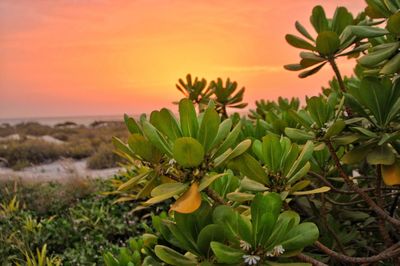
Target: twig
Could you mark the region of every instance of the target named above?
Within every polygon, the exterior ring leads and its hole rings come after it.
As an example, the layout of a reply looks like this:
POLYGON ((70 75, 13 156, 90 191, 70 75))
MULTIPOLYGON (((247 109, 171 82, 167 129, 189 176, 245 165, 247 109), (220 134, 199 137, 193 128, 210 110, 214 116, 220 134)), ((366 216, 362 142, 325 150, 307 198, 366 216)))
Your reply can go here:
POLYGON ((375 212, 377 214, 381 217, 397 227, 400 227, 400 220, 396 219, 392 217, 377 205, 368 195, 353 182, 345 172, 342 166, 334 148, 332 144, 328 139, 325 143, 326 143, 332 157, 336 165, 338 171, 346 183, 349 187, 360 195, 365 201, 375 212))
MULTIPOLYGON (((357 192, 351 191, 338 189, 323 176, 319 174, 312 171, 311 171, 307 173, 313 177, 317 178, 326 185, 330 187, 333 192, 344 194, 353 194, 357 192)), ((370 191, 374 189, 372 188, 368 188, 370 189, 366 189, 363 191, 370 191)))
POLYGON ((310 263, 314 266, 328 266, 328 265, 313 258, 302 253, 301 253, 296 256, 296 257, 300 260, 304 262, 310 263))
POLYGON ((344 262, 355 263, 371 263, 388 259, 393 258, 400 254, 400 244, 398 243, 390 247, 384 251, 376 255, 369 257, 352 257, 341 254, 338 253, 330 249, 318 241, 314 244, 314 245, 318 248, 323 252, 331 257, 335 258, 344 262))
POLYGON ((346 255, 348 255, 347 254, 344 247, 340 241, 339 237, 336 234, 329 224, 327 220, 326 213, 326 209, 325 202, 326 204, 324 193, 321 193, 321 198, 322 204, 321 211, 322 221, 325 227, 328 231, 333 237, 334 238, 340 252, 346 255))
POLYGON ((221 204, 222 205, 228 205, 222 197, 212 189, 208 187, 206 190, 206 194, 217 203, 221 204))
MULTIPOLYGON (((377 174, 376 183, 376 193, 377 203, 380 208, 384 207, 384 203, 382 197, 381 185, 382 183, 382 176, 381 169, 380 165, 377 165, 376 170, 377 174)), ((383 240, 386 246, 386 247, 390 247, 393 243, 387 230, 385 224, 385 220, 382 218, 378 218, 378 227, 383 240)))

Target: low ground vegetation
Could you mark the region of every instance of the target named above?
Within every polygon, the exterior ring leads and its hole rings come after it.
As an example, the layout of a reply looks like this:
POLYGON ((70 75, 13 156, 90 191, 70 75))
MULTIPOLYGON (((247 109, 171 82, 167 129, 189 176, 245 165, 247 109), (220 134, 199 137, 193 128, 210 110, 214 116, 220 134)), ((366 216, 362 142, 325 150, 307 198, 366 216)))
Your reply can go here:
MULTIPOLYGON (((102 191, 110 190, 110 181, 75 178, 63 183, 36 183, 20 181, 1 183, 0 188, 0 251, 1 265, 14 265, 18 263, 25 266, 26 260, 25 254, 30 254, 36 260, 36 250, 41 250, 46 244, 47 258, 53 258, 53 264, 45 265, 56 265, 58 261, 64 265, 104 265, 103 258, 103 253, 110 252, 118 252, 119 247, 123 247, 131 236, 137 235, 144 231, 151 217, 140 212, 136 213, 132 212, 137 204, 133 203, 118 205, 112 204, 113 198, 101 194, 102 191)), ((162 211, 162 209, 153 208, 153 211, 162 211)))
POLYGON ((73 126, 75 127, 58 126, 52 127, 32 122, 31 122, 14 125, 16 126, 4 125, 0 128, 0 136, 6 137, 14 134, 18 134, 20 140, 6 140, 0 141, 0 153, 1 163, 6 166, 18 170, 22 169, 28 166, 51 162, 63 158, 70 158, 78 160, 88 158, 88 167, 92 169, 99 169, 115 167, 122 160, 113 153, 114 148, 111 143, 112 136, 118 136, 123 139, 127 139, 127 134, 124 129, 123 124, 118 122, 104 123, 97 122, 96 124, 88 127, 84 126, 73 126), (40 139, 44 136, 50 136, 56 139, 63 141, 63 143, 55 143, 40 139))

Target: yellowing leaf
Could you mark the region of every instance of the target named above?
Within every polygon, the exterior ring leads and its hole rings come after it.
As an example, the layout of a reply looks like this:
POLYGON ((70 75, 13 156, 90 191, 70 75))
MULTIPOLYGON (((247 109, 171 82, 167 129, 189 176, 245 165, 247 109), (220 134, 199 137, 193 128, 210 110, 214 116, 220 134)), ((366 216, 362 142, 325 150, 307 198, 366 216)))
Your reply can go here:
POLYGON ((195 211, 200 207, 201 203, 201 196, 199 191, 198 190, 199 186, 198 183, 193 183, 189 189, 171 206, 170 210, 175 211, 181 213, 191 213, 195 211))
POLYGON ((323 193, 329 191, 330 191, 331 188, 326 186, 324 186, 316 189, 305 191, 298 191, 293 193, 293 195, 307 195, 312 194, 323 193))
POLYGON ((400 185, 400 162, 398 161, 397 160, 394 164, 390 165, 381 165, 382 174, 383 180, 385 184, 391 186, 396 185, 400 185))

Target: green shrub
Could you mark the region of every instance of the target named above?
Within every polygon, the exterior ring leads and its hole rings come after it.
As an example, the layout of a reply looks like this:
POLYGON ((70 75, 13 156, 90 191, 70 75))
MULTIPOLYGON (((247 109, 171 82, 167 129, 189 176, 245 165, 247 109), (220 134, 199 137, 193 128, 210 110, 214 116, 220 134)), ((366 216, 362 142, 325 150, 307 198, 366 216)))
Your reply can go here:
POLYGON ((322 6, 314 7, 310 19, 311 25, 317 34, 313 36, 298 22, 294 23, 301 37, 289 33, 285 38, 291 46, 301 49, 299 63, 284 66, 289 71, 302 71, 298 76, 302 79, 315 74, 324 67, 330 66, 336 76, 318 96, 307 97, 303 107, 298 99, 257 102, 257 109, 250 112, 249 119, 236 114, 229 117, 225 106, 243 108, 242 98, 244 89, 235 94, 236 85, 228 81, 225 87, 221 79, 213 83, 213 92, 204 79, 187 77, 187 82, 179 80, 178 88, 187 97, 179 101, 179 117, 165 107, 136 119, 125 115, 125 122, 130 134, 126 142, 118 138, 112 139, 118 154, 128 161, 130 167, 125 179, 114 180, 114 189, 111 193, 118 197, 117 201, 140 200, 144 207, 174 199, 167 216, 152 218, 154 232, 145 234, 135 240, 133 247, 122 248, 116 253, 105 253, 104 258, 107 265, 303 265, 339 265, 366 264, 399 265, 399 246, 400 220, 398 202, 400 194, 396 187, 400 184, 400 3, 396 0, 368 0, 366 10, 354 17, 345 7, 337 7, 332 18, 327 18, 322 6), (358 58, 353 77, 343 77, 337 63, 339 57, 358 58))
POLYGON ((22 135, 26 135, 39 136, 49 135, 53 132, 53 128, 51 126, 39 124, 38 122, 25 122, 23 123, 17 124, 15 127, 16 131, 22 135))
POLYGON ((90 157, 93 153, 95 149, 89 140, 86 139, 82 139, 77 141, 76 140, 72 141, 65 145, 64 156, 70 158, 76 159, 78 160, 90 157))
POLYGON ((116 167, 118 166, 118 163, 121 159, 114 153, 114 149, 112 145, 109 145, 103 144, 88 158, 87 163, 87 167, 90 169, 102 169, 116 167))
POLYGON ((7 162, 8 166, 12 167, 16 166, 17 168, 21 166, 21 164, 25 166, 29 163, 30 164, 37 164, 51 162, 56 160, 60 158, 64 154, 63 147, 59 145, 51 143, 41 140, 31 139, 26 140, 18 141, 12 141, 0 144, 0 157, 4 158, 7 162))

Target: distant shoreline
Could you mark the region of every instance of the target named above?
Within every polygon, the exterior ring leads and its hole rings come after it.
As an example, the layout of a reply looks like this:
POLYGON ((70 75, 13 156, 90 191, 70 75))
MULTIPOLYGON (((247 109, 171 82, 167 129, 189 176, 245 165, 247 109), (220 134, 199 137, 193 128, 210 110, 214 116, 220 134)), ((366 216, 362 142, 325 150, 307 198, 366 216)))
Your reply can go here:
POLYGON ((88 126, 95 121, 123 121, 123 115, 97 115, 92 116, 74 116, 52 117, 40 117, 18 118, 0 118, 0 125, 5 123, 9 124, 13 126, 20 123, 29 122, 37 122, 43 125, 54 126, 57 124, 67 122, 67 121, 76 123, 76 124, 88 126))

